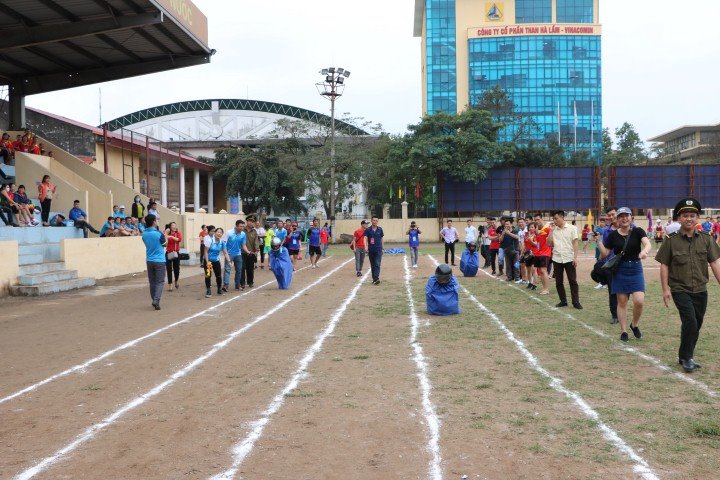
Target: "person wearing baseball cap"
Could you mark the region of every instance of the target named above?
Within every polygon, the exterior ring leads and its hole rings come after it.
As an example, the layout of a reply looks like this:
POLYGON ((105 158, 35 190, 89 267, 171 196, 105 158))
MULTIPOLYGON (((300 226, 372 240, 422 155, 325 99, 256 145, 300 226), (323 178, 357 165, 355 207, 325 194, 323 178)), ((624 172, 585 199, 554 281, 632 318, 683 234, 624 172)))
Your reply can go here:
POLYGON ((349 247, 354 251, 356 276, 361 278, 362 274, 362 270, 365 257, 365 240, 364 233, 367 228, 368 222, 363 219, 360 223, 360 228, 353 233, 353 239, 349 247))
POLYGON ((617 229, 611 231, 609 235, 597 244, 602 259, 606 258, 612 253, 615 257, 619 257, 619 262, 610 274, 611 278, 609 283, 610 293, 616 295, 617 301, 617 308, 616 313, 621 329, 620 340, 626 343, 629 339, 627 331, 628 323, 628 302, 631 296, 633 300, 633 316, 630 327, 636 340, 642 338, 642 334, 639 328, 639 323, 643 310, 645 298, 645 284, 642 260, 646 259, 651 249, 651 245, 646 233, 641 227, 632 224, 632 211, 627 207, 620 207, 616 212, 617 229))
POLYGON ((664 303, 668 309, 671 297, 679 313, 681 322, 681 335, 678 356, 679 363, 685 372, 690 373, 701 367, 693 359, 694 351, 707 307, 708 299, 707 284, 709 280, 708 263, 716 279, 720 284, 720 248, 710 235, 696 229, 702 207, 697 199, 689 197, 678 202, 672 215, 678 218, 681 225, 680 230, 667 236, 655 257, 660 264, 660 275, 664 303))

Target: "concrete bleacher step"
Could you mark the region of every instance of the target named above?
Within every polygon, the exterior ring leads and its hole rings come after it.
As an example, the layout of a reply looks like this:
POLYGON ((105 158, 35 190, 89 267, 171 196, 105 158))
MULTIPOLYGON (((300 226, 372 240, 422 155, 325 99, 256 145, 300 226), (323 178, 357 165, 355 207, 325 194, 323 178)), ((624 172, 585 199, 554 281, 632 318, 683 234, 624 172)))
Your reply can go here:
POLYGON ((15 296, 38 296, 45 295, 94 286, 96 282, 94 278, 84 277, 71 279, 63 280, 35 285, 18 285, 10 287, 11 294, 15 296))
POLYGON ((32 264, 39 264, 43 262, 44 258, 43 254, 22 254, 18 255, 18 262, 20 266, 24 266, 32 264))
MULTIPOLYGON (((18 253, 20 256, 29 255, 41 255, 42 259, 41 262, 55 262, 60 260, 61 256, 61 248, 59 243, 46 243, 42 244, 23 244, 18 246, 18 253)), ((40 262, 32 262, 36 264, 40 262)))
POLYGON ((19 276, 27 275, 31 275, 45 273, 53 271, 64 270, 65 268, 65 262, 46 262, 44 263, 37 263, 24 265, 20 266, 19 271, 19 276))
POLYGON ((51 283, 79 278, 76 270, 56 270, 54 271, 44 272, 44 273, 20 275, 18 278, 19 285, 26 286, 33 286, 45 283, 51 283))

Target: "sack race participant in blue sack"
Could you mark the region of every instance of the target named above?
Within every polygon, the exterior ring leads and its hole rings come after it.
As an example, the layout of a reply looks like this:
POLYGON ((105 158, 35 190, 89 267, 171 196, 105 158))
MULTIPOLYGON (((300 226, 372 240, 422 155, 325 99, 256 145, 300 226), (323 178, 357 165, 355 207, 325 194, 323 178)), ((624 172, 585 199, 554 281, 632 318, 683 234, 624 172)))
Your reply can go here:
POLYGON ((451 315, 460 313, 459 302, 459 285, 457 281, 453 276, 451 267, 446 264, 440 264, 437 268, 434 276, 429 278, 426 287, 426 296, 427 312, 432 315, 451 315))
POLYGON ((469 242, 467 249, 463 251, 460 262, 460 270, 465 277, 475 277, 478 271, 479 265, 479 255, 477 251, 477 247, 475 242, 469 242))
POLYGON ((272 241, 272 247, 269 253, 270 267, 277 280, 279 289, 288 289, 292 281, 293 273, 293 266, 288 249, 282 246, 282 242, 278 237, 274 237, 272 241))

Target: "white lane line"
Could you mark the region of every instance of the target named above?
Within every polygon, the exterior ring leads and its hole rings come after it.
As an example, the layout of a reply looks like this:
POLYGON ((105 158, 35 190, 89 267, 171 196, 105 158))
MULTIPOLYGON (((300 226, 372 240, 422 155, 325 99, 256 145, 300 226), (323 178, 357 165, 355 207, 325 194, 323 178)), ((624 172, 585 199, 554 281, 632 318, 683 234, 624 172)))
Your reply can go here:
MULTIPOLYGON (((1 404, 23 395, 65 376, 78 372, 82 372, 90 366, 107 358, 119 352, 133 347, 146 340, 178 326, 189 322, 199 317, 204 316, 213 311, 246 295, 270 285, 275 284, 275 279, 241 294, 226 300, 186 318, 156 330, 148 334, 125 343, 113 349, 107 351, 98 356, 53 375, 47 378, 0 399, 1 404)), ((309 268, 308 266, 297 271, 309 268)))
MULTIPOLYGON (((640 351, 619 341, 615 341, 615 338, 600 330, 586 323, 533 295, 519 287, 508 283, 506 286, 517 289, 538 303, 557 313, 565 315, 568 318, 578 323, 586 329, 599 336, 613 341, 615 347, 632 354, 650 363, 657 368, 662 371, 669 374, 678 380, 685 382, 697 388, 707 395, 713 398, 720 398, 720 394, 705 383, 701 381, 693 379, 688 375, 680 372, 656 358, 640 351)), ((482 270, 483 273, 494 279, 498 279, 487 272, 482 270)))
MULTIPOLYGON (((524 343, 515 336, 495 314, 481 303, 466 287, 461 284, 461 288, 471 301, 496 324, 505 335, 516 347, 534 370, 550 381, 549 385, 558 392, 563 394, 577 405, 581 412, 596 423, 604 438, 614 445, 616 449, 629 458, 633 463, 633 471, 646 480, 660 480, 650 467, 646 460, 641 457, 613 430, 601 420, 599 414, 577 393, 566 388, 561 380, 555 377, 542 366, 537 358, 525 347, 524 343)), ((430 258, 437 264, 435 258, 430 258)))
POLYGON ((440 436, 440 421, 435 406, 430 399, 431 385, 428 376, 428 368, 421 343, 417 339, 419 320, 416 311, 410 283, 411 277, 406 255, 403 259, 405 277, 405 286, 410 310, 411 332, 410 342, 414 353, 413 357, 416 367, 422 395, 423 412, 429 435, 427 447, 431 454, 431 458, 429 466, 429 478, 436 480, 442 480, 441 458, 439 442, 440 436))
POLYGON ((304 354, 291 378, 284 388, 275 396, 259 418, 250 424, 251 430, 242 441, 232 447, 233 462, 231 467, 227 470, 211 477, 212 480, 222 480, 234 478, 240 466, 251 452, 256 442, 262 435, 265 427, 270 423, 270 419, 282 406, 288 394, 297 388, 300 381, 306 378, 308 365, 313 361, 316 354, 320 352, 326 338, 332 334, 348 306, 353 302, 360 288, 366 281, 370 272, 368 270, 341 305, 334 313, 326 327, 321 334, 316 337, 316 341, 304 354))
POLYGON ((223 340, 215 345, 208 351, 171 375, 168 379, 127 403, 103 420, 89 427, 66 446, 47 457, 32 467, 17 475, 15 480, 26 480, 34 477, 73 451, 78 447, 91 439, 98 433, 112 424, 128 412, 141 405, 167 388, 223 349, 233 340, 257 324, 266 319, 302 295, 308 290, 316 286, 355 259, 349 259, 280 303, 262 315, 258 316, 251 322, 231 333, 223 340))

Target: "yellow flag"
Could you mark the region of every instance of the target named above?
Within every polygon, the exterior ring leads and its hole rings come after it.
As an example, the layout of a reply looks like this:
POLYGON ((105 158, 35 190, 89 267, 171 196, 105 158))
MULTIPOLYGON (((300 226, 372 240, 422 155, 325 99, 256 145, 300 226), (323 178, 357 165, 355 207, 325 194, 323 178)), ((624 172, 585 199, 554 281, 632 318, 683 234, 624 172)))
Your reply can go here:
POLYGON ((593 225, 593 216, 591 210, 588 210, 587 220, 587 224, 589 224, 591 229, 592 229, 593 225))
POLYGON ((402 187, 398 187, 398 199, 402 198, 402 187))

